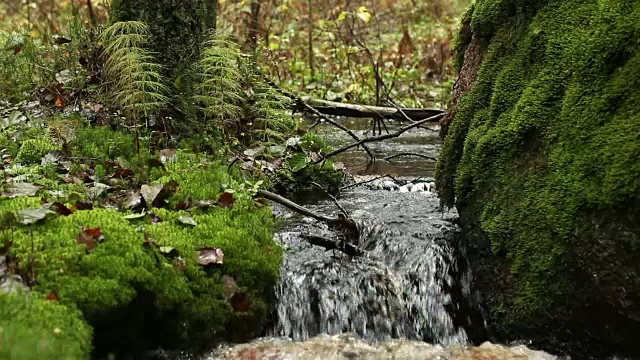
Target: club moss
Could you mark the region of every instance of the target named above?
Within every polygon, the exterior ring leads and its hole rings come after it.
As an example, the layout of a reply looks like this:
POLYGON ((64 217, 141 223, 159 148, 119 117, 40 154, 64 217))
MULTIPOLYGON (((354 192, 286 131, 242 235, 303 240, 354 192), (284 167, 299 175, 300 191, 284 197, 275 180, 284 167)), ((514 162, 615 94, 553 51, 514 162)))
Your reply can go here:
POLYGON ((640 6, 640 2, 629 0, 580 1, 477 0, 467 15, 458 47, 461 53, 474 38, 482 47, 484 59, 473 88, 460 99, 437 166, 437 183, 444 205, 457 207, 476 247, 486 240, 490 244, 478 268, 478 283, 486 298, 492 323, 499 335, 506 337, 523 336, 551 349, 600 355, 615 353, 639 354, 631 335, 640 329, 640 250, 640 161, 640 6))

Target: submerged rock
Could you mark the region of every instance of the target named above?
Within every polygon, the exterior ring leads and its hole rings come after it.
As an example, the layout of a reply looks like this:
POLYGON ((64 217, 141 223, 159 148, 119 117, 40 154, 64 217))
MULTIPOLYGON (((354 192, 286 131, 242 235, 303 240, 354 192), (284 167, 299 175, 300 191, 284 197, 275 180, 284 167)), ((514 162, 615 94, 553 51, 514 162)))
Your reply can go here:
POLYGON ((377 343, 363 341, 349 334, 331 336, 323 335, 301 342, 295 342, 280 338, 268 338, 232 347, 221 348, 203 358, 207 360, 220 359, 230 360, 251 359, 269 359, 273 360, 296 359, 300 360, 323 359, 449 359, 534 359, 545 360, 558 358, 544 352, 532 350, 522 345, 509 347, 486 342, 479 346, 442 346, 417 341, 395 340, 377 343))

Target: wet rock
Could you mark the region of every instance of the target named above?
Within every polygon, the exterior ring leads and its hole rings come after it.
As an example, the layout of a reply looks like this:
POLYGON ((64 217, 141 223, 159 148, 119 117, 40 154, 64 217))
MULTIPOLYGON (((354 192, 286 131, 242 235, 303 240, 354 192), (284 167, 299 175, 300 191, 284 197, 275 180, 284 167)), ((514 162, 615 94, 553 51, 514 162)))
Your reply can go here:
POLYGON ((274 360, 295 359, 301 360, 314 359, 477 359, 537 359, 541 360, 554 359, 558 357, 539 351, 531 350, 524 346, 508 347, 487 342, 477 347, 465 346, 444 346, 415 341, 395 340, 378 343, 372 343, 360 340, 350 334, 343 334, 332 336, 322 335, 303 342, 293 342, 286 339, 276 338, 263 339, 233 347, 221 348, 202 359, 223 359, 228 360, 253 359, 270 359, 274 360))

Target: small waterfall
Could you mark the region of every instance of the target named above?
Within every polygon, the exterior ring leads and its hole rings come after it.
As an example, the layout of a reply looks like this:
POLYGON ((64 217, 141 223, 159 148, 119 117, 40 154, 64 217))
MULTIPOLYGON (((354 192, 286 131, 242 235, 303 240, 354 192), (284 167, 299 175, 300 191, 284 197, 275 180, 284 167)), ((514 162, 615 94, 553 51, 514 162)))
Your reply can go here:
MULTIPOLYGON (((454 226, 437 209, 437 199, 430 193, 403 193, 359 189, 349 204, 349 198, 344 202, 360 224, 361 234, 360 245, 367 250, 367 255, 361 258, 350 258, 342 254, 334 254, 308 244, 299 237, 302 232, 320 233, 328 237, 334 236, 327 229, 313 223, 280 232, 278 236, 286 251, 279 284, 276 289, 277 303, 276 312, 277 320, 271 335, 288 337, 296 340, 305 340, 320 334, 335 334, 353 332, 366 339, 381 340, 400 338, 421 340, 444 344, 466 344, 468 339, 465 330, 454 323, 453 315, 461 299, 453 299, 451 289, 459 287, 458 293, 468 293, 470 277, 459 273, 451 242, 454 226)), ((316 206, 317 211, 326 211, 330 203, 316 206)))

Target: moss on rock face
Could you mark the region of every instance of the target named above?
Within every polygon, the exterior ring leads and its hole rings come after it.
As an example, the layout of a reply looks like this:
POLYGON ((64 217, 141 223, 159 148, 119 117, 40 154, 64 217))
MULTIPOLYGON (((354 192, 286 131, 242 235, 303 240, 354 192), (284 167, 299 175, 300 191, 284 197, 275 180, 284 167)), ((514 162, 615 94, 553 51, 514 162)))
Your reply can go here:
POLYGON ((478 284, 487 297, 490 314, 498 332, 504 336, 524 336, 555 350, 584 351, 596 355, 618 352, 639 354, 630 335, 640 330, 640 253, 639 249, 640 187, 640 27, 640 2, 628 0, 578 1, 478 0, 470 13, 472 37, 464 33, 459 48, 464 50, 473 37, 483 46, 484 58, 472 89, 459 100, 437 167, 437 185, 445 205, 457 207, 469 233, 479 235, 471 246, 480 247, 485 238, 491 254, 479 255, 478 284))
POLYGON ((53 301, 44 300, 44 296, 36 295, 12 294, 0 294, 0 359, 56 359, 65 360, 88 359, 91 348, 91 329, 82 317, 81 313, 75 309, 63 306, 53 301))

